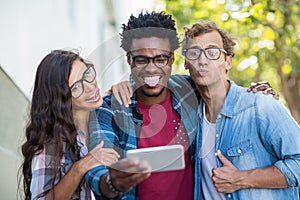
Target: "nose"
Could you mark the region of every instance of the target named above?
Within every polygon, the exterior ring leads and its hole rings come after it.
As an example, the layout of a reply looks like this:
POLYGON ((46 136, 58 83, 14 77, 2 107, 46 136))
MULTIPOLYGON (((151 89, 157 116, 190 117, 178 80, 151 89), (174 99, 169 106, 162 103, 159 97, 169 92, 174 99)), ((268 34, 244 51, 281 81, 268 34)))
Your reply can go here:
POLYGON ((148 65, 144 68, 145 70, 149 71, 153 71, 157 69, 156 65, 154 64, 154 60, 155 59, 151 58, 150 57, 148 65))
POLYGON ((207 57, 204 50, 202 48, 200 54, 200 55, 198 59, 203 59, 207 60, 207 57))
POLYGON ((197 59, 197 63, 203 65, 207 64, 208 60, 208 58, 206 56, 204 51, 201 51, 199 58, 197 59))

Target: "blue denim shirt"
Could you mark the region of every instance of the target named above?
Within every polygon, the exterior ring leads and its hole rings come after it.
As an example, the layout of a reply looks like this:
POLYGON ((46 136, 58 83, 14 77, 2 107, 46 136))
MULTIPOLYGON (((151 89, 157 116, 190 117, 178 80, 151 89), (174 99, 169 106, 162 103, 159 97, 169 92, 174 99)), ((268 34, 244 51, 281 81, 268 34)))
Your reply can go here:
MULTIPOLYGON (((136 92, 132 98, 132 99, 132 104, 127 108, 117 102, 115 98, 111 95, 105 98, 103 105, 97 110, 99 125, 100 123, 101 130, 92 132, 90 136, 90 148, 94 148, 102 139, 104 142, 104 146, 107 147, 114 148, 123 158, 126 151, 132 149, 137 149, 138 141, 143 121, 142 116, 138 109, 138 104, 136 98, 136 92)), ((191 85, 191 80, 189 76, 173 75, 168 82, 168 88, 171 90, 172 104, 173 109, 177 111, 181 118, 187 131, 191 147, 190 150, 190 158, 193 162, 193 157, 195 149, 194 139, 195 139, 197 131, 197 114, 198 99, 196 95, 194 89, 191 85)), ((99 188, 100 181, 102 176, 108 173, 108 169, 103 166, 99 166, 92 169, 85 175, 85 179, 93 191, 97 199, 105 199, 99 188)), ((135 186, 133 189, 119 197, 119 199, 134 200, 138 199, 137 190, 135 186)))
MULTIPOLYGON (((274 165, 285 175, 289 187, 278 189, 258 189, 254 188, 248 189, 241 189, 231 194, 227 194, 225 198, 234 200, 247 199, 268 199, 277 200, 287 199, 291 200, 299 199, 297 186, 300 184, 300 127, 287 111, 285 107, 279 101, 274 99, 271 95, 264 95, 260 92, 255 94, 246 92, 246 88, 237 86, 233 81, 230 81, 230 89, 216 121, 216 142, 215 144, 216 150, 220 150, 233 164, 238 170, 248 170, 258 168, 263 168, 274 165)), ((198 123, 198 132, 196 140, 196 174, 195 195, 198 199, 202 199, 200 181, 201 177, 200 170, 201 164, 199 155, 202 142, 201 131, 202 120, 198 123)), ((202 115, 203 101, 201 101, 198 108, 198 112, 201 119, 203 119, 202 115)), ((222 165, 218 159, 216 164, 220 167, 222 165)))

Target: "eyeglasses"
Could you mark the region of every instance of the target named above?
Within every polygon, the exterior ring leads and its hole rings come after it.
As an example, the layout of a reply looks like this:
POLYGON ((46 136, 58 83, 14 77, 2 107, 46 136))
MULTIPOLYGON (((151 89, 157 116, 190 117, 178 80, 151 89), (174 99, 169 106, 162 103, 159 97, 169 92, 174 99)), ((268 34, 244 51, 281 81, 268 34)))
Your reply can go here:
POLYGON ((171 56, 171 51, 168 55, 165 54, 161 54, 153 57, 149 57, 141 55, 137 55, 135 56, 131 54, 130 53, 134 66, 138 68, 143 68, 147 66, 150 62, 151 59, 152 61, 156 67, 161 68, 165 67, 168 63, 171 56))
POLYGON ((73 98, 78 98, 83 94, 84 90, 84 86, 83 81, 90 83, 94 81, 96 76, 96 72, 93 64, 88 63, 87 65, 86 63, 87 68, 84 72, 81 79, 72 84, 72 86, 70 87, 73 98))
POLYGON ((196 47, 191 48, 185 49, 182 51, 184 52, 184 56, 189 60, 195 60, 199 58, 201 55, 203 51, 205 56, 205 57, 210 60, 218 60, 220 58, 221 52, 222 52, 226 54, 228 53, 223 49, 219 48, 206 48, 204 49, 196 47))

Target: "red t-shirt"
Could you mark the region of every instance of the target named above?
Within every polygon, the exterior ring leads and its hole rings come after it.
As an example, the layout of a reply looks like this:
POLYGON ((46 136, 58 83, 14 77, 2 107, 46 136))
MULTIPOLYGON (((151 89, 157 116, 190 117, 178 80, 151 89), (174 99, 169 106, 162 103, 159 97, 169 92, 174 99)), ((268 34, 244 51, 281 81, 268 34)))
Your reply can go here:
POLYGON ((188 155, 189 141, 184 127, 177 112, 172 108, 170 91, 166 99, 166 100, 159 104, 150 106, 146 105, 138 104, 138 107, 143 116, 143 126, 138 144, 138 148, 142 148, 178 144, 183 145, 185 150, 185 168, 182 170, 178 170, 162 172, 153 172, 150 177, 139 184, 138 189, 139 196, 141 200, 167 199, 174 200, 180 200, 184 199, 189 200, 193 199, 193 178, 192 165, 188 155))

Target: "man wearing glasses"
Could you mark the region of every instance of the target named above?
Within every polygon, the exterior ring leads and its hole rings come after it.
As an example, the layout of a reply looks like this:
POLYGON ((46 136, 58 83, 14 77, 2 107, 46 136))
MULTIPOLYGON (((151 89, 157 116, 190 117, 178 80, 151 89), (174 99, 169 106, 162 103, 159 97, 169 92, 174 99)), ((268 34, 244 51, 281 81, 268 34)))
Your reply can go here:
MULTIPOLYGON (((193 168, 195 147, 194 141, 197 131, 197 108, 199 102, 194 89, 192 80, 189 76, 171 75, 172 65, 174 61, 174 52, 179 46, 175 23, 171 16, 163 12, 142 13, 137 17, 131 16, 127 24, 123 26, 123 31, 121 35, 121 46, 126 52, 127 61, 131 68, 134 93, 129 107, 121 105, 117 102, 118 95, 115 97, 111 95, 104 99, 104 103, 98 111, 98 118, 102 130, 101 134, 91 135, 91 148, 95 146, 104 139, 106 147, 114 147, 122 157, 127 150, 177 144, 181 144, 184 148, 184 156, 185 168, 180 170, 149 173, 149 165, 136 160, 123 159, 108 168, 104 166, 90 170, 86 175, 86 180, 99 199, 107 198, 132 199, 167 199, 178 200, 194 198, 193 168)), ((212 49, 205 53, 214 56, 216 52, 212 49)))
POLYGON ((201 21, 185 28, 185 38, 182 44, 182 52, 185 57, 185 66, 188 70, 202 98, 198 108, 200 119, 198 130, 196 146, 195 193, 195 199, 212 199, 216 200, 229 199, 237 200, 242 199, 299 199, 297 186, 300 186, 300 127, 281 104, 269 95, 253 94, 248 93, 245 88, 239 87, 232 81, 226 79, 226 75, 232 66, 233 50, 235 43, 227 32, 217 27, 215 23, 207 21, 201 21))
POLYGON ((179 47, 179 43, 174 20, 163 12, 153 13, 142 13, 137 17, 131 16, 127 24, 123 26, 123 31, 121 35, 121 46, 126 52, 127 61, 130 66, 135 89, 131 104, 128 108, 118 103, 115 97, 111 95, 104 99, 103 105, 99 110, 98 117, 102 130, 102 134, 91 135, 91 148, 103 140, 106 147, 113 147, 123 156, 127 150, 177 144, 181 144, 184 148, 184 156, 185 168, 181 170, 157 172, 149 174, 150 168, 148 164, 137 160, 123 159, 107 169, 106 167, 98 167, 93 169, 86 174, 86 179, 92 189, 99 199, 110 198, 129 199, 176 199, 180 200, 184 199, 193 200, 193 179, 192 156, 195 149, 191 147, 195 137, 197 125, 196 116, 198 100, 189 82, 183 77, 174 77, 170 79, 175 50, 179 47))

